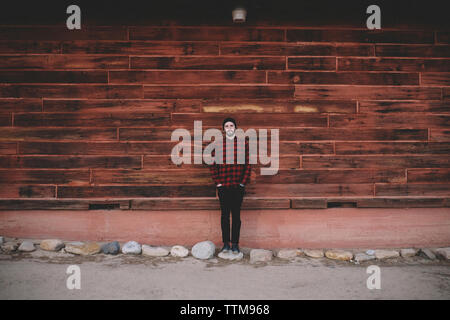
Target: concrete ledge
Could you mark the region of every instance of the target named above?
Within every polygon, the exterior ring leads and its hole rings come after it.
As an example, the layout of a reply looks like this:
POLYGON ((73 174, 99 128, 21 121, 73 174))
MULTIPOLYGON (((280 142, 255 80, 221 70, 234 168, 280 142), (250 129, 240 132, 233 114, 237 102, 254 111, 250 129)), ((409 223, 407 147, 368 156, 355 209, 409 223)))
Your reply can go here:
MULTIPOLYGON (((241 210, 241 220, 240 245, 255 248, 272 248, 291 247, 314 248, 357 248, 432 247, 444 247, 450 245, 450 208, 364 209, 359 208, 331 208, 320 210, 311 209, 265 210, 241 210)), ((0 234, 11 237, 45 239, 43 238, 58 238, 66 240, 119 241, 133 240, 154 245, 173 245, 178 244, 190 246, 199 241, 209 239, 219 246, 221 242, 220 210, 167 210, 161 211, 149 210, 11 210, 0 212, 0 234)))

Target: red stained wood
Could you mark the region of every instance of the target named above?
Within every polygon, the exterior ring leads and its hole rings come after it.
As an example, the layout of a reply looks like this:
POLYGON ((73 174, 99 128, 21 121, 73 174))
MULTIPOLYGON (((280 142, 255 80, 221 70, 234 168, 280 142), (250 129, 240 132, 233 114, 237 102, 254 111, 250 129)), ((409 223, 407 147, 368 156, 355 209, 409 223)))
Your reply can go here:
POLYGON ((69 30, 64 23, 58 26, 4 26, 0 27, 0 40, 67 40, 71 39, 74 40, 127 40, 127 28, 120 26, 90 26, 88 25, 79 30, 69 30))
POLYGON ((81 54, 133 54, 156 55, 219 55, 219 45, 215 42, 167 42, 135 41, 64 41, 61 45, 61 49, 62 53, 81 54))
MULTIPOLYGON (((220 128, 225 117, 233 117, 242 129, 279 128, 280 163, 277 175, 261 176, 260 169, 270 165, 253 164, 251 184, 247 185, 243 208, 258 218, 260 209, 278 213, 264 217, 267 231, 251 226, 266 238, 284 238, 273 234, 273 225, 286 222, 284 234, 302 227, 294 210, 324 209, 325 215, 336 207, 351 210, 366 208, 449 208, 449 100, 450 48, 447 30, 421 28, 370 30, 359 28, 314 27, 278 24, 235 26, 119 25, 113 26, 92 25, 77 31, 70 31, 64 26, 0 26, 0 210, 76 210, 80 212, 103 208, 115 213, 119 210, 153 211, 144 218, 152 222, 160 210, 166 214, 190 211, 190 218, 201 210, 220 211, 217 196, 207 163, 173 165, 170 154, 179 141, 170 141, 171 133, 177 128, 185 128, 193 135, 194 120, 202 120, 203 129, 220 128), (281 219, 279 208, 291 213, 281 219)), ((322 224, 331 220, 312 216, 304 230, 322 224)), ((205 215, 198 215, 196 237, 205 227, 205 215)), ((432 228, 439 231, 446 217, 438 214, 433 221, 441 221, 432 228)), ((393 215, 399 227, 412 222, 393 215)), ((64 223, 54 223, 55 230, 67 228, 64 223)), ((337 234, 334 244, 348 233, 337 234)), ((349 220, 357 229, 365 226, 349 220)), ((383 211, 375 211, 377 217, 387 214, 383 211)), ((168 215, 160 221, 173 221, 168 215)), ((376 227, 386 233, 389 227, 376 227)), ((116 229, 123 233, 126 227, 120 226, 116 229)), ((376 216, 366 215, 367 222, 376 216)), ((209 141, 200 143, 204 148, 209 141)), ((352 245, 359 237, 357 232, 352 245)))
POLYGON ((450 72, 450 59, 424 59, 420 58, 412 59, 390 58, 353 58, 343 57, 344 58, 337 57, 337 69, 341 71, 391 71, 414 72, 450 72))
POLYGON ((450 105, 442 101, 372 101, 358 100, 359 107, 359 112, 365 114, 369 113, 390 114, 397 115, 401 117, 411 112, 447 113, 450 112, 450 105))
POLYGON ((137 56, 130 56, 130 65, 131 69, 186 69, 209 70, 255 70, 278 69, 283 70, 286 66, 286 62, 284 57, 231 57, 227 56, 201 57, 190 57, 186 56, 176 57, 159 57, 137 56))
POLYGON ((450 142, 398 142, 392 141, 390 142, 336 142, 336 154, 346 154, 350 155, 352 154, 356 155, 361 154, 381 154, 392 155, 399 154, 410 155, 418 154, 416 155, 425 154, 449 154, 450 150, 450 142))
POLYGON ((109 71, 109 83, 132 83, 155 84, 183 84, 187 83, 192 84, 211 84, 222 83, 226 84, 235 83, 266 83, 266 73, 263 71, 185 71, 175 71, 109 71))
POLYGON ((138 155, 134 156, 71 156, 58 155, 22 156, 0 156, 0 168, 45 168, 62 169, 85 168, 127 168, 140 169, 142 165, 141 156, 138 155))
POLYGON ((197 99, 201 98, 208 99, 235 98, 294 98, 294 86, 247 85, 211 85, 193 86, 189 85, 169 86, 162 85, 158 86, 144 85, 144 98, 160 99, 163 98, 175 99, 173 98, 182 99, 180 98, 197 99))
POLYGON ((85 185, 89 184, 89 177, 90 175, 89 170, 58 170, 46 169, 38 170, 16 169, 0 169, 0 181, 8 181, 9 183, 20 184, 50 184, 73 185, 85 185))
POLYGON ((411 168, 450 167, 450 158, 445 155, 408 155, 406 156, 399 154, 397 155, 334 155, 328 156, 330 155, 311 156, 307 155, 302 156, 302 167, 305 168, 378 168, 411 168))
POLYGON ((406 45, 386 44, 388 45, 380 44, 375 44, 375 56, 392 57, 412 57, 416 58, 429 57, 440 58, 438 57, 447 58, 450 56, 450 45, 406 45))
POLYGON ((287 29, 287 41, 312 42, 351 42, 374 43, 434 43, 434 35, 432 31, 413 31, 381 30, 341 30, 311 29, 287 29))
POLYGON ((391 114, 387 115, 371 114, 343 115, 330 115, 330 122, 329 120, 330 127, 363 128, 377 127, 388 128, 409 128, 413 129, 426 128, 435 128, 450 127, 450 115, 440 115, 425 113, 412 112, 399 115, 391 114))
POLYGON ((283 41, 284 37, 284 30, 278 29, 238 27, 211 27, 207 29, 205 28, 192 28, 188 27, 180 28, 173 27, 163 28, 153 27, 138 26, 134 27, 130 27, 129 32, 130 40, 142 40, 175 41, 283 41))
POLYGON ((320 85, 295 85, 295 98, 322 99, 340 99, 387 100, 441 100, 441 89, 436 87, 401 86, 358 86, 350 85, 346 86, 320 85))
POLYGON ((0 154, 16 154, 17 148, 17 143, 13 142, 0 142, 0 154))
POLYGON ((24 185, 12 184, 8 181, 2 180, 0 184, 0 197, 5 198, 52 198, 56 197, 56 185, 24 185))
POLYGON ((31 127, 35 126, 44 127, 48 126, 51 127, 57 126, 72 127, 109 127, 132 126, 162 126, 170 124, 170 115, 163 113, 135 113, 125 112, 103 113, 37 113, 19 114, 15 115, 14 124, 15 126, 26 127, 31 127))
POLYGON ((388 183, 395 183, 406 182, 406 175, 404 169, 386 169, 382 170, 378 169, 362 169, 358 170, 350 169, 333 169, 332 170, 322 169, 281 170, 278 171, 276 175, 271 175, 257 176, 255 183, 264 185, 276 183, 281 184, 290 184, 297 183, 302 184, 306 183, 317 184, 324 184, 339 183, 343 181, 350 184, 383 182, 388 183))
POLYGON ((291 70, 293 69, 296 70, 336 70, 336 57, 288 57, 287 64, 287 68, 291 70))
POLYGON ((362 72, 358 73, 354 72, 283 72, 279 71, 273 72, 268 72, 268 83, 281 84, 338 84, 361 85, 408 85, 419 84, 419 73, 366 73, 362 72))
POLYGON ((375 195, 378 196, 446 196, 446 197, 450 196, 450 183, 412 183, 390 184, 381 184, 375 183, 375 195))
MULTIPOLYGON (((48 128, 44 126, 43 128, 11 127, 0 127, 0 141, 38 141, 61 140, 93 140, 91 141, 100 140, 117 140, 117 133, 115 128, 91 128, 87 127, 81 128, 69 128, 65 127, 55 128, 48 128)), ((27 125, 25 122, 23 125, 27 125)))
POLYGON ((94 84, 90 85, 82 84, 62 84, 56 85, 50 84, 46 85, 42 84, 0 84, 0 97, 23 98, 34 98, 38 97, 45 98, 89 98, 94 99, 101 98, 105 99, 120 98, 142 98, 142 85, 98 85, 94 84))
POLYGON ((374 49, 373 45, 359 44, 344 44, 340 43, 336 44, 326 43, 327 44, 309 43, 302 43, 301 45, 290 43, 246 43, 240 42, 236 43, 230 42, 224 42, 220 44, 220 50, 222 55, 237 55, 241 56, 250 55, 273 56, 345 56, 374 56, 374 49))
POLYGON ((165 100, 141 99, 46 99, 44 98, 42 103, 43 105, 43 111, 48 112, 78 112, 82 113, 107 112, 128 112, 131 116, 133 112, 141 112, 168 113, 174 110, 175 101, 165 100))
POLYGON ((407 172, 408 179, 408 183, 424 182, 435 183, 446 182, 450 182, 450 168, 435 168, 431 169, 408 169, 407 172))

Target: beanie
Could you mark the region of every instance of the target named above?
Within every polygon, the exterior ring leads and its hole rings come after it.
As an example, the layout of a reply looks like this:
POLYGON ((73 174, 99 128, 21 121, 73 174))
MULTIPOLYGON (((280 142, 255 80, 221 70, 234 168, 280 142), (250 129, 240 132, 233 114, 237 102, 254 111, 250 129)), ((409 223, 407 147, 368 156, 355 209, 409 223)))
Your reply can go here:
POLYGON ((234 127, 237 128, 236 122, 233 118, 227 117, 229 118, 224 119, 222 126, 222 129, 224 129, 224 127, 225 123, 230 122, 234 122, 232 123, 236 126, 234 127))

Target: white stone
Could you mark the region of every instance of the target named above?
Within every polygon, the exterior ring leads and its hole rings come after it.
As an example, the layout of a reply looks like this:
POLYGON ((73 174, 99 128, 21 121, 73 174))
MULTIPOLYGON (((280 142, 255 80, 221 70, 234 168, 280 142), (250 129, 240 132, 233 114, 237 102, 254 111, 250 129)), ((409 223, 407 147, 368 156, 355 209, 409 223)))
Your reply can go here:
POLYGON ((298 249, 280 249, 277 254, 277 257, 283 259, 292 259, 300 255, 301 255, 302 251, 298 249))
POLYGON ((428 248, 422 248, 420 251, 420 253, 426 257, 431 260, 435 260, 436 259, 436 255, 428 248))
POLYGON ((157 247, 146 245, 142 245, 142 254, 147 256, 151 256, 158 257, 165 256, 169 255, 169 250, 166 249, 162 247, 157 247))
POLYGON ((183 246, 179 245, 176 245, 172 247, 170 251, 170 255, 176 257, 185 257, 189 255, 189 249, 188 249, 183 246))
POLYGON ((4 238, 2 235, 0 238, 0 244, 1 246, 4 242, 4 238))
POLYGON ((347 261, 351 260, 353 257, 353 253, 349 251, 341 250, 328 250, 325 252, 325 256, 330 259, 338 260, 347 261))
POLYGON ((320 258, 324 256, 323 250, 317 249, 304 249, 303 251, 306 256, 314 258, 320 258))
POLYGON ((418 249, 412 248, 404 248, 400 250, 400 255, 403 257, 410 257, 414 256, 418 253, 418 249))
POLYGON ((70 242, 72 243, 67 243, 65 247, 65 252, 80 255, 91 255, 99 253, 101 251, 101 247, 98 243, 94 242, 89 242, 85 243, 81 242, 70 242))
POLYGON ((18 244, 14 242, 5 242, 1 247, 2 250, 7 253, 16 251, 18 247, 18 244))
POLYGON ((265 262, 267 262, 272 260, 273 253, 271 250, 259 249, 252 249, 250 252, 250 263, 265 262))
POLYGON ((365 253, 356 253, 354 257, 354 261, 358 263, 361 262, 367 261, 375 259, 375 256, 373 255, 369 255, 365 253))
POLYGON ((369 249, 365 252, 367 255, 375 255, 375 250, 369 249))
POLYGON ((42 250, 51 251, 58 251, 64 247, 65 246, 64 242, 58 239, 45 239, 40 242, 40 247, 42 250))
POLYGON ((31 241, 27 241, 27 240, 22 242, 18 249, 20 251, 27 252, 31 252, 36 250, 36 249, 33 242, 31 241))
POLYGON ((383 259, 395 258, 400 256, 399 252, 395 250, 386 250, 379 249, 375 250, 375 257, 380 260, 383 259))
POLYGON ((231 252, 220 252, 217 256, 223 259, 230 260, 241 260, 243 258, 243 254, 244 253, 240 252, 236 254, 231 252))
POLYGON ((194 257, 200 259, 209 259, 213 257, 215 252, 215 245, 212 241, 206 240, 208 241, 204 241, 196 243, 192 248, 191 252, 194 257))
POLYGON ((140 244, 135 241, 129 241, 123 245, 121 249, 122 253, 127 254, 141 254, 142 250, 142 248, 140 244))
POLYGON ((450 258, 450 247, 446 247, 442 248, 436 248, 435 250, 436 254, 445 259, 449 260, 450 258))

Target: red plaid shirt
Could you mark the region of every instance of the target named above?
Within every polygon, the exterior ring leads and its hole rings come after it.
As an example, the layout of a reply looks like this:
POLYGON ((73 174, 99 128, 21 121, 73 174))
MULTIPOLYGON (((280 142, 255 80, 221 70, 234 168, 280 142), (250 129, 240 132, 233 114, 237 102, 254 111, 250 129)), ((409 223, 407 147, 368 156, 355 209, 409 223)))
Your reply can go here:
MULTIPOLYGON (((249 148, 248 139, 245 139, 245 151, 243 145, 238 146, 237 137, 236 135, 233 140, 233 143, 229 143, 229 150, 234 146, 234 159, 233 163, 228 164, 226 163, 227 153, 227 145, 226 141, 230 139, 225 137, 223 140, 223 144, 222 163, 215 163, 210 166, 210 169, 213 181, 217 184, 221 184, 224 186, 233 186, 241 184, 246 184, 250 182, 251 169, 251 165, 249 162, 249 148), (245 152, 245 163, 241 164, 238 163, 238 154, 243 154, 241 153, 245 152)), ((213 149, 212 156, 216 155, 213 149)))

